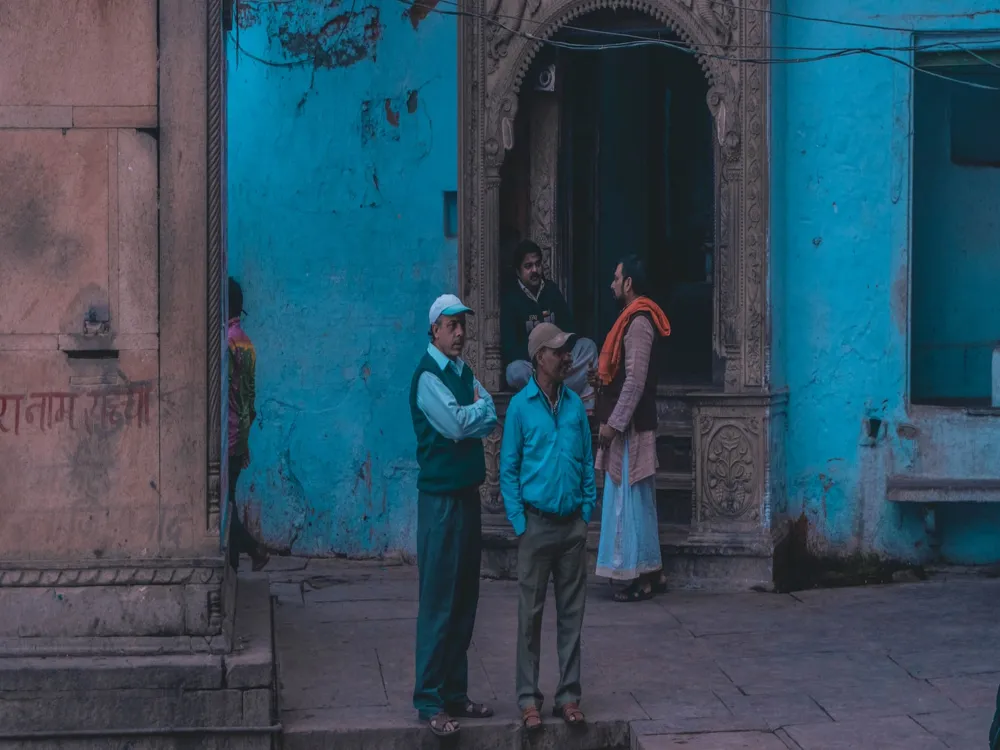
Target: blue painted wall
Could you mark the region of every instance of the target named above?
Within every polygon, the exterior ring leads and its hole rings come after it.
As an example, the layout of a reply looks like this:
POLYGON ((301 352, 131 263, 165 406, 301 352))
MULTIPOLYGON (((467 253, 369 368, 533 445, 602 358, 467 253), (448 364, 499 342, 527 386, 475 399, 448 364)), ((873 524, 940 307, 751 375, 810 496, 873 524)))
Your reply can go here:
MULTIPOLYGON (((910 271, 912 74, 906 67, 861 54, 810 64, 790 64, 774 74, 773 170, 772 247, 778 258, 772 270, 772 294, 784 286, 774 303, 785 308, 784 320, 775 320, 775 336, 783 339, 775 365, 784 375, 790 391, 787 449, 790 512, 802 511, 809 522, 811 543, 817 552, 873 551, 907 560, 921 560, 928 552, 927 540, 917 513, 887 504, 885 486, 888 475, 952 477, 1000 477, 1000 417, 972 417, 962 410, 908 406, 909 352, 910 271), (874 440, 864 430, 869 416, 883 420, 874 440)), ((1000 16, 988 0, 967 0, 954 10, 935 0, 872 0, 819 4, 810 0, 786 0, 785 9, 792 14, 926 31, 1000 28, 1000 16)), ((977 564, 1000 559, 1000 508, 960 506, 939 515, 947 559, 977 564)), ((781 36, 789 46, 843 48, 911 45, 911 33, 782 18, 781 36)), ((996 208, 1000 193, 993 184, 979 198, 996 208)), ((791 57, 818 54, 790 49, 791 57)), ((957 237, 969 228, 951 225, 957 237)), ((909 52, 895 54, 911 61, 909 52)))
MULTIPOLYGON (((270 543, 304 554, 377 554, 414 547, 415 460, 406 404, 409 374, 426 341, 424 313, 434 295, 457 287, 457 247, 443 228, 443 192, 457 188, 456 19, 433 12, 413 18, 397 0, 335 6, 296 1, 280 4, 246 3, 229 46, 229 232, 231 272, 243 283, 249 314, 245 325, 258 346, 258 423, 250 437, 254 462, 239 484, 240 503, 270 543)), ((809 520, 811 544, 817 552, 871 551, 917 561, 929 551, 920 517, 885 502, 887 476, 1000 477, 1000 419, 953 410, 909 405, 911 272, 912 72, 901 65, 862 55, 815 63, 774 66, 772 76, 771 230, 772 384, 789 389, 787 457, 788 514, 809 520), (869 417, 882 420, 875 439, 866 434, 869 417)), ((808 0, 775 0, 772 33, 776 47, 910 46, 912 34, 788 18, 779 12, 924 31, 1000 28, 1000 17, 985 0, 966 0, 962 15, 941 15, 938 0, 862 0, 820 6, 808 0)), ((940 515, 946 557, 962 563, 1000 560, 1000 509, 963 506, 940 515)), ((986 213, 1000 202, 992 183, 976 194, 986 213)), ((775 50, 774 55, 807 56, 816 51, 775 50)), ((984 224, 977 238, 992 237, 984 224)))
POLYGON ((239 481, 238 502, 269 543, 302 554, 375 554, 415 548, 415 457, 407 404, 410 374, 427 341, 426 312, 434 296, 457 287, 457 245, 444 235, 443 192, 457 189, 456 18, 438 13, 411 15, 399 0, 326 3, 302 2, 245 2, 228 45, 229 83, 229 258, 231 274, 242 282, 248 314, 244 324, 258 349, 257 398, 259 420, 251 435, 252 464, 239 481))

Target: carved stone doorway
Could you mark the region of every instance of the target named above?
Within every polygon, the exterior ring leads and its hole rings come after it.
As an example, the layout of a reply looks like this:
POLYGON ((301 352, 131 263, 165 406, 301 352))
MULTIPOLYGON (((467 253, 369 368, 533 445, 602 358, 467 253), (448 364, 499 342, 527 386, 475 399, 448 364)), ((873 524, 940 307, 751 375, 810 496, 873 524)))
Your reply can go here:
MULTIPOLYGON (((510 394, 499 393, 502 384, 499 340, 501 167, 514 144, 517 117, 531 64, 561 28, 590 13, 604 9, 639 11, 672 30, 682 43, 695 51, 709 85, 707 98, 716 138, 714 282, 712 344, 721 376, 718 390, 692 395, 688 417, 693 450, 693 491, 690 528, 671 548, 696 560, 722 556, 738 562, 721 573, 717 564, 706 575, 757 583, 771 576, 771 561, 777 538, 775 516, 781 504, 783 401, 769 390, 769 327, 767 303, 767 67, 746 60, 768 57, 769 0, 747 0, 740 6, 724 0, 462 0, 459 26, 460 196, 460 284, 465 298, 478 312, 470 326, 466 356, 483 382, 497 397, 501 415, 510 394)), ((488 474, 483 496, 485 537, 498 542, 510 536, 497 486, 499 431, 487 440, 488 474)), ((556 182, 549 180, 531 186, 536 218, 558 214, 556 182)), ((564 259, 553 236, 535 222, 533 232, 549 250, 550 273, 560 274, 564 259)), ((697 564, 681 566, 698 578, 697 564)), ((532 156, 545 157, 544 143, 532 156)))

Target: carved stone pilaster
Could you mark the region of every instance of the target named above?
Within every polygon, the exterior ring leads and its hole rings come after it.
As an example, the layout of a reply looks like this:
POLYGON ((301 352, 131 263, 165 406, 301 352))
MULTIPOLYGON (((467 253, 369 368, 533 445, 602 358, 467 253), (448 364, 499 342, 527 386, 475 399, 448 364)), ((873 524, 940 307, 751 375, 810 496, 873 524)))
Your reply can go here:
POLYGON ((744 538, 749 544, 769 538, 774 522, 775 485, 784 479, 772 472, 771 455, 783 438, 785 399, 783 395, 753 395, 699 394, 693 408, 694 427, 693 442, 695 478, 695 492, 692 519, 692 537, 723 534, 744 538))
POLYGON ((557 186, 558 170, 560 113, 558 100, 554 94, 539 94, 534 97, 529 112, 531 118, 530 129, 530 196, 531 216, 530 237, 542 249, 546 278, 551 279, 564 291, 568 288, 567 280, 558 242, 557 216, 557 186))
POLYGON ((486 462, 486 479, 480 491, 482 508, 484 515, 484 525, 495 525, 499 527, 506 524, 503 502, 501 497, 499 479, 500 459, 500 448, 503 432, 502 424, 505 417, 510 398, 510 394, 500 393, 495 398, 495 404, 501 425, 488 436, 484 442, 486 462))
POLYGON ((501 382, 501 361, 499 331, 499 305, 500 249, 499 244, 500 181, 499 170, 490 168, 485 181, 483 199, 484 210, 483 214, 484 224, 483 266, 487 282, 481 285, 482 308, 476 312, 479 319, 481 342, 483 357, 479 377, 486 388, 492 392, 498 392, 501 382))
POLYGON ((226 271, 222 241, 224 216, 223 195, 223 164, 224 54, 222 23, 222 0, 208 0, 207 37, 207 152, 206 157, 208 214, 208 277, 207 330, 208 354, 207 358, 208 406, 208 495, 206 499, 206 523, 208 531, 218 533, 220 525, 222 484, 221 479, 222 418, 224 406, 221 394, 223 377, 222 356, 225 333, 223 323, 223 276, 226 271))

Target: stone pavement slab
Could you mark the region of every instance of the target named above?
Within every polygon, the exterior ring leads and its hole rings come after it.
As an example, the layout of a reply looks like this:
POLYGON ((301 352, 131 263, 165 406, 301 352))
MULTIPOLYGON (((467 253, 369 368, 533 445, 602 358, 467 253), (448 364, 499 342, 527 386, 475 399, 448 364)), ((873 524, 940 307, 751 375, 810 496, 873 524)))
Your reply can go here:
POLYGON ((788 746, 772 733, 752 732, 717 732, 719 733, 688 735, 665 735, 643 738, 638 745, 643 750, 788 750, 788 746))
MULTIPOLYGON (((483 581, 474 641, 469 653, 471 696, 491 703, 498 713, 491 721, 463 721, 460 748, 557 748, 561 750, 745 748, 749 750, 879 750, 984 747, 1000 674, 1000 651, 994 650, 1000 581, 961 577, 957 580, 796 593, 722 595, 675 591, 648 602, 626 605, 611 602, 608 584, 594 581, 589 588, 583 640, 583 705, 592 724, 585 732, 571 732, 545 710, 544 735, 528 744, 520 730, 513 696, 517 593, 515 582, 483 581)), ((440 746, 417 721, 410 702, 417 593, 415 568, 401 563, 288 560, 267 574, 278 603, 275 614, 285 748, 304 750, 329 746, 380 749, 440 746)), ((553 602, 550 594, 543 633, 541 691, 551 697, 557 680, 553 602)))

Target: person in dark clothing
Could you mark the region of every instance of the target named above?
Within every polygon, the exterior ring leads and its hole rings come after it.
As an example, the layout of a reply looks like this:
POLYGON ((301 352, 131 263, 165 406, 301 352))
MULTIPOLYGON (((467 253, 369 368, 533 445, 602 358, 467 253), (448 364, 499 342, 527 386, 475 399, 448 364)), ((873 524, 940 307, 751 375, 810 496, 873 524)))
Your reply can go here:
POLYGON ((247 530, 240 519, 236 503, 236 488, 241 471, 250 465, 250 456, 248 440, 250 428, 255 418, 255 350, 250 339, 241 327, 241 318, 243 311, 243 296, 241 287, 233 278, 228 279, 229 315, 227 330, 229 399, 228 420, 228 454, 229 458, 228 487, 228 511, 230 515, 229 546, 230 565, 237 571, 241 552, 251 557, 253 572, 261 570, 269 560, 269 555, 247 530))
MULTIPOLYGON (((533 369, 528 357, 528 337, 534 327, 543 322, 553 323, 564 330, 573 330, 573 318, 565 299, 556 284, 544 279, 541 248, 530 240, 523 240, 515 247, 512 262, 517 284, 512 285, 501 301, 501 350, 507 384, 512 390, 519 391, 531 380, 533 369)), ((572 350, 573 363, 565 382, 566 386, 581 396, 588 411, 593 410, 594 392, 587 379, 588 371, 596 367, 598 356, 596 344, 590 339, 578 338, 572 350)))

